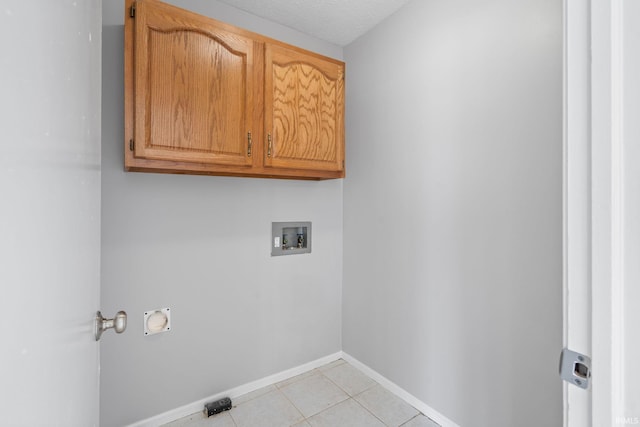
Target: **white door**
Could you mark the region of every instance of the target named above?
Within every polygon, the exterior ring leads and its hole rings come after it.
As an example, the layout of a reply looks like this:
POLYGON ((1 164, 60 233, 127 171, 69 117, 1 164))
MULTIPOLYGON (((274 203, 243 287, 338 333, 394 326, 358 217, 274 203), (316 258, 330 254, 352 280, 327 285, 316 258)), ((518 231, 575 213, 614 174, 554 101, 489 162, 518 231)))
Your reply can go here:
POLYGON ((637 334, 640 327, 640 216, 640 73, 640 0, 566 0, 566 75, 565 228, 565 345, 573 350, 592 356, 592 387, 586 391, 573 386, 565 386, 565 426, 576 427, 631 425, 640 425, 640 371, 636 366, 640 356, 640 341, 637 334))
POLYGON ((11 1, 2 0, 0 10, 0 300, 0 426, 97 426, 99 417, 99 346, 93 335, 93 321, 99 303, 100 251, 100 178, 101 5, 99 0, 51 0, 11 1))

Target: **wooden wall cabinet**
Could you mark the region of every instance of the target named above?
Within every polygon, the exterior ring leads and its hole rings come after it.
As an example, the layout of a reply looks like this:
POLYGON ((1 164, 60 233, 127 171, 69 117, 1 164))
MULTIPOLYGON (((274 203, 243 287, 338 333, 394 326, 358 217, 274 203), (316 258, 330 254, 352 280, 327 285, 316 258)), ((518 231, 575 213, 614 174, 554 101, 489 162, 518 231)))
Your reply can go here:
POLYGON ((125 169, 133 171, 309 179, 344 178, 344 63, 303 50, 155 0, 125 0, 125 169))

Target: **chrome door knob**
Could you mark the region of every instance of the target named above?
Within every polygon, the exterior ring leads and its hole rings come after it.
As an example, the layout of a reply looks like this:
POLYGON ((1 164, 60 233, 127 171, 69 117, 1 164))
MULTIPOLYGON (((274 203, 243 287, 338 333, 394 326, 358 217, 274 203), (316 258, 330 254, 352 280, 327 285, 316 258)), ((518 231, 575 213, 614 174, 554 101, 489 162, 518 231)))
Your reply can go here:
POLYGON ((127 316, 126 312, 122 311, 118 312, 113 319, 105 319, 99 310, 96 315, 95 326, 95 338, 97 342, 100 339, 103 332, 109 329, 114 329, 116 333, 120 334, 125 331, 127 323, 127 316))

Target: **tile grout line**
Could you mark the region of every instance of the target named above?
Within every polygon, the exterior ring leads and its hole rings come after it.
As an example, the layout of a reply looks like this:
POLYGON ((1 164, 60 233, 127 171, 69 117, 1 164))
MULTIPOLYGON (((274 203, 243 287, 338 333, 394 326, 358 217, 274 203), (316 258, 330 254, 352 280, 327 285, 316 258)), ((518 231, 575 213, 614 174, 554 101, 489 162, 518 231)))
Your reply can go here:
MULTIPOLYGON (((412 406, 419 413, 397 426, 395 425, 388 425, 379 417, 357 400, 356 397, 361 395, 367 391, 371 390, 377 386, 382 387, 382 385, 366 374, 360 371, 358 371, 375 382, 370 386, 351 396, 348 391, 342 388, 329 377, 323 374, 337 367, 342 365, 342 363, 325 371, 321 371, 321 374, 332 383, 345 392, 349 398, 353 400, 357 404, 387 427, 400 427, 405 424, 417 417, 424 414, 416 408, 412 406)), ((339 402, 324 410, 320 412, 322 412, 334 406, 349 399, 339 402)), ((346 365, 349 363, 345 361, 346 365)))
MULTIPOLYGON (((256 393, 258 391, 265 389, 271 389, 248 399, 232 407, 236 407, 245 403, 251 402, 252 401, 263 396, 276 389, 278 388, 273 384, 268 386, 262 387, 262 388, 249 393, 248 394, 256 393)), ((242 397, 243 396, 239 396, 235 399, 242 397)))
POLYGON ((416 414, 407 420, 398 425, 394 424, 388 424, 370 410, 363 404, 354 398, 361 395, 377 386, 383 388, 381 389, 386 390, 380 383, 376 382, 376 385, 365 390, 357 394, 353 399, 361 406, 375 417, 381 421, 386 427, 401 427, 405 425, 414 419, 422 415, 426 417, 423 413, 412 405, 397 396, 392 395, 397 398, 401 401, 408 404, 412 408, 418 412, 416 414))
POLYGON ((411 418, 399 426, 400 427, 407 425, 408 423, 417 418, 421 416, 425 417, 426 418, 430 421, 434 421, 432 420, 421 412, 417 412, 419 413, 415 415, 415 416, 411 418))
POLYGON ((229 415, 230 419, 231 417, 232 422, 235 427, 238 427, 238 425, 232 414, 232 410, 234 407, 232 406, 231 410, 228 411, 229 415))
POLYGON ((322 413, 332 408, 349 400, 353 401, 381 422, 388 427, 386 424, 357 401, 354 397, 359 395, 372 388, 380 384, 374 381, 373 385, 352 396, 349 392, 341 387, 330 378, 324 374, 326 372, 348 363, 344 361, 328 369, 324 370, 317 368, 307 372, 314 372, 307 376, 305 372, 297 376, 305 375, 304 377, 280 387, 276 383, 274 386, 285 398, 288 401, 300 412, 303 417, 303 420, 310 424, 309 419, 322 413), (335 403, 308 417, 306 417, 293 401, 291 401, 281 389, 296 383, 313 376, 314 375, 319 375, 327 380, 344 393, 347 397, 340 401, 335 403))
MULTIPOLYGON (((300 409, 292 402, 280 388, 276 386, 275 389, 279 392, 281 396, 283 396, 285 400, 291 404, 298 412, 302 417, 302 420, 299 421, 295 424, 298 424, 302 422, 307 420, 307 419, 300 409)), ((293 384, 299 381, 296 381, 291 384, 293 384)))
POLYGON ((371 379, 375 383, 372 386, 367 388, 352 396, 349 392, 335 382, 329 377, 325 375, 324 376, 324 372, 327 372, 337 367, 343 365, 341 364, 326 370, 328 371, 321 371, 321 374, 328 380, 336 386, 351 398, 352 398, 372 388, 376 385, 380 384, 374 380, 367 375, 363 374, 364 375, 371 379))
MULTIPOLYGON (((382 420, 370 411, 354 398, 375 387, 381 385, 373 379, 374 383, 373 385, 353 395, 352 395, 346 390, 341 387, 329 377, 323 374, 344 364, 341 363, 325 371, 320 371, 320 374, 337 387, 345 393, 348 397, 345 399, 332 405, 313 415, 315 416, 336 406, 349 400, 351 400, 361 407, 367 412, 377 419, 384 425, 387 427, 396 427, 394 426, 389 426, 382 420)), ((366 378, 370 378, 368 374, 366 378)), ((349 364, 345 361, 344 363, 349 364)))
MULTIPOLYGON (((302 412, 280 389, 277 385, 276 387, 283 395, 302 415, 305 421, 310 425, 309 419, 346 401, 353 398, 344 390, 339 386, 333 382, 330 378, 324 375, 323 371, 322 371, 317 368, 311 371, 313 371, 326 379, 333 384, 347 396, 347 398, 335 403, 308 417, 305 416, 302 412)), ((283 388, 296 383, 310 377, 315 374, 312 374, 291 383, 289 383, 282 387, 283 388)), ((340 366, 340 364, 336 366, 340 366)), ((304 374, 299 375, 305 375, 304 374)))
MULTIPOLYGON (((387 424, 375 414, 372 412, 358 401, 354 398, 353 400, 361 407, 375 418, 379 420, 384 426, 389 427, 399 427, 397 426, 390 426, 387 424)), ((370 389, 368 389, 358 394, 359 395, 370 389)))

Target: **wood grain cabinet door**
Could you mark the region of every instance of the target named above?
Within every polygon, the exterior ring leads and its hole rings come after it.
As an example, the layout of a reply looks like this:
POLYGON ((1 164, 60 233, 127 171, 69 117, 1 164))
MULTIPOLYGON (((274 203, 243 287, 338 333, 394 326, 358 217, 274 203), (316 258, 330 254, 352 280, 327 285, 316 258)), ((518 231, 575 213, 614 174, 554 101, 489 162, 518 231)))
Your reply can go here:
POLYGON ((265 49, 265 127, 266 147, 264 153, 265 167, 284 168, 340 172, 344 172, 344 64, 303 51, 267 43, 265 49))
POLYGON ((254 158, 249 133, 253 131, 254 77, 254 41, 220 27, 207 18, 157 1, 139 0, 135 2, 134 54, 134 141, 131 145, 135 157, 144 159, 238 166, 251 166, 254 158))

